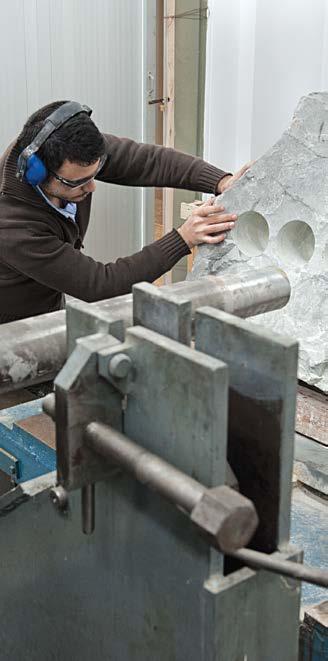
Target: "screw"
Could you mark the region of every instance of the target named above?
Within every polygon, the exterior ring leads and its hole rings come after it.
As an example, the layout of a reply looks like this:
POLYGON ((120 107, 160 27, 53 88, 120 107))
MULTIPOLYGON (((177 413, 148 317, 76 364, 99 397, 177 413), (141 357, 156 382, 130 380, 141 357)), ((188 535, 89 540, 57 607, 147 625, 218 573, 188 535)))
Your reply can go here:
POLYGON ((68 510, 68 494, 66 490, 61 485, 57 485, 59 486, 53 487, 50 491, 50 498, 53 504, 57 510, 63 513, 68 510))
POLYGON ((110 359, 108 367, 109 374, 114 377, 120 379, 127 377, 132 367, 132 362, 129 356, 123 353, 119 353, 110 359))

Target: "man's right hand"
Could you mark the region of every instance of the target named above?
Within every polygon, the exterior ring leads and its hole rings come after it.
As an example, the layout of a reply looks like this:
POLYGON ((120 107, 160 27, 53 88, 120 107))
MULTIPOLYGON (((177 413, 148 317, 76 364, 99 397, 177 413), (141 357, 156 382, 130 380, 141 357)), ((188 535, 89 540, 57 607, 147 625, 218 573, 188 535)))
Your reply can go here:
POLYGON ((217 244, 223 241, 226 237, 226 232, 232 230, 237 220, 237 215, 224 213, 224 207, 214 205, 213 200, 209 202, 208 201, 196 208, 182 226, 177 230, 190 249, 197 245, 204 243, 211 244, 217 244))

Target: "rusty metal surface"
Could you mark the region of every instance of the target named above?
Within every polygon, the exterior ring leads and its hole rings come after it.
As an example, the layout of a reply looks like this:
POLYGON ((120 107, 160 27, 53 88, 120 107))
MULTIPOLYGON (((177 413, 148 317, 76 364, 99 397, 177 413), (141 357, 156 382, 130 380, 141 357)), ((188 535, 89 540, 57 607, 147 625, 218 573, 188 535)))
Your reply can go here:
POLYGON ((66 331, 65 310, 47 314, 1 325, 0 330, 1 345, 0 350, 0 393, 5 393, 14 390, 18 390, 27 385, 38 384, 53 379, 61 368, 66 356, 66 331))
POLYGON ((50 419, 48 415, 42 413, 22 419, 16 422, 16 426, 26 431, 31 434, 36 438, 55 450, 56 444, 55 427, 54 422, 50 419))

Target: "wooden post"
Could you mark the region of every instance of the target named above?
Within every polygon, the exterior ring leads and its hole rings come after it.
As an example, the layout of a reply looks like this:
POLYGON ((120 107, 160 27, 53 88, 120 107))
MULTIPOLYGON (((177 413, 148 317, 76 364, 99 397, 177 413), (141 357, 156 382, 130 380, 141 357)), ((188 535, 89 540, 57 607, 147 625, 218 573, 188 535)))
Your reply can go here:
MULTIPOLYGON (((175 46, 175 0, 165 0, 164 21, 164 59, 163 90, 163 96, 166 100, 164 103, 164 127, 163 144, 167 147, 174 147, 174 85, 175 81, 174 74, 175 46)), ((171 231, 173 227, 173 207, 174 189, 163 189, 163 225, 164 233, 171 231)), ((172 280, 171 272, 164 276, 164 283, 169 284, 172 280)))

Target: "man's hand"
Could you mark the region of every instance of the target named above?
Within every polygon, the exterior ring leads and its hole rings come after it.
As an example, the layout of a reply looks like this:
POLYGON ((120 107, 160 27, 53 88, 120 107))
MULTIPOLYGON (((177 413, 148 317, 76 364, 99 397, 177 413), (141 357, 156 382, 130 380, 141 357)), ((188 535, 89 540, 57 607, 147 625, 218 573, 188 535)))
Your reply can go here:
POLYGON ((222 194, 226 190, 230 188, 236 181, 242 177, 245 173, 252 165, 255 162, 253 161, 246 164, 239 170, 233 175, 227 175, 220 180, 217 186, 217 193, 222 194))
POLYGON ((181 236, 187 244, 190 249, 197 245, 204 243, 211 244, 217 244, 223 241, 226 237, 226 232, 231 230, 234 226, 237 219, 237 215, 224 213, 224 206, 217 206, 213 205, 214 199, 196 208, 182 226, 178 230, 181 236))

